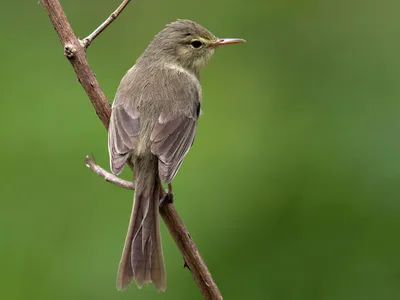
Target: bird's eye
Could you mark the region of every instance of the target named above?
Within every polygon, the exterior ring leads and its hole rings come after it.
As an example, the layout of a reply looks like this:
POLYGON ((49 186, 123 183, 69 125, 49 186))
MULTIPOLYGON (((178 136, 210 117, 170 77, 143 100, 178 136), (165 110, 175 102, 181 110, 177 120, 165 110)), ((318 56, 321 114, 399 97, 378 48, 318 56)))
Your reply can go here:
POLYGON ((194 48, 200 48, 202 46, 202 42, 197 40, 195 40, 191 42, 191 46, 194 48))

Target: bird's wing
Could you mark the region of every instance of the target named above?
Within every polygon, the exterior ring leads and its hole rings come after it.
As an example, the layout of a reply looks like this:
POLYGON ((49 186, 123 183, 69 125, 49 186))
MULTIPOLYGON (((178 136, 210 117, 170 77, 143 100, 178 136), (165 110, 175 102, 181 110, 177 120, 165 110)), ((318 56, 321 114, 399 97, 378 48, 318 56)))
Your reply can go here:
POLYGON ((151 149, 152 153, 158 156, 159 160, 159 174, 162 180, 167 183, 170 183, 176 174, 185 156, 193 144, 195 138, 196 128, 200 107, 200 102, 195 101, 190 112, 174 114, 170 113, 161 113, 160 117, 155 125, 150 138, 152 142, 151 149))
POLYGON ((146 126, 156 111, 159 117, 154 123, 150 138, 151 152, 159 158, 159 173, 162 180, 167 183, 171 182, 193 142, 195 136, 197 120, 200 112, 201 92, 199 81, 195 76, 184 70, 178 70, 166 68, 160 68, 155 75, 147 76, 153 80, 149 81, 141 80, 140 69, 134 69, 130 76, 123 79, 132 82, 129 89, 120 89, 117 93, 113 106, 109 129, 109 141, 110 165, 113 173, 120 174, 129 156, 139 143, 140 126, 146 126), (128 95, 130 102, 122 101, 128 95))
POLYGON ((110 165, 111 171, 115 174, 120 174, 122 171, 132 149, 135 149, 137 144, 140 130, 140 126, 139 111, 136 109, 126 109, 123 105, 113 106, 109 128, 108 139, 108 147, 110 158, 110 165))

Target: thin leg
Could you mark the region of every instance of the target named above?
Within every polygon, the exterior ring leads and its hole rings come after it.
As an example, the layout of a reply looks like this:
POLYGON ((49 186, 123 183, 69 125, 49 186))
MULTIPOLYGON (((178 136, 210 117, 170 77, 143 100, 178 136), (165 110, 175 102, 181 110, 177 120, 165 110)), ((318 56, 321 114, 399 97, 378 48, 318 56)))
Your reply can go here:
POLYGON ((169 182, 168 187, 167 193, 171 195, 173 195, 172 184, 170 183, 169 182))
POLYGON ((161 207, 166 204, 171 203, 173 203, 173 198, 172 185, 170 182, 168 185, 168 188, 166 192, 162 198, 160 200, 160 204, 159 204, 161 207))

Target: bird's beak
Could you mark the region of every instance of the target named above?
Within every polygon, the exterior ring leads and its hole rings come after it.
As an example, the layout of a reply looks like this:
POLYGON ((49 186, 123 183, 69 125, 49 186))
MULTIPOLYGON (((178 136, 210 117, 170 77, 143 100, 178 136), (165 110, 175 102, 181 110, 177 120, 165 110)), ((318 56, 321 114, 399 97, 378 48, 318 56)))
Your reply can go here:
POLYGON ((242 43, 246 42, 246 40, 238 38, 221 38, 213 44, 216 48, 217 47, 225 45, 234 44, 242 43))

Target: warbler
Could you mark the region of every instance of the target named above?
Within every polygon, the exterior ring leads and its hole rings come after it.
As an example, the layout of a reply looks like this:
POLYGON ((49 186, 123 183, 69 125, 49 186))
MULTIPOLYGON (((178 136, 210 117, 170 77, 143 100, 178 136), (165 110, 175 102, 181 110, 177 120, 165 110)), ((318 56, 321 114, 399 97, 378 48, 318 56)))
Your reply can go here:
POLYGON ((217 47, 224 45, 246 42, 237 38, 218 38, 202 26, 190 20, 178 20, 169 24, 157 34, 133 66, 122 79, 116 93, 113 104, 108 137, 108 146, 111 170, 115 174, 120 174, 129 159, 133 164, 135 177, 135 191, 134 202, 124 247, 117 275, 117 288, 121 290, 127 287, 132 280, 140 287, 146 283, 153 283, 158 290, 164 291, 166 287, 166 278, 159 225, 159 214, 160 190, 162 182, 170 185, 184 158, 195 140, 197 122, 201 111, 202 93, 199 77, 200 72, 210 59, 217 47))

